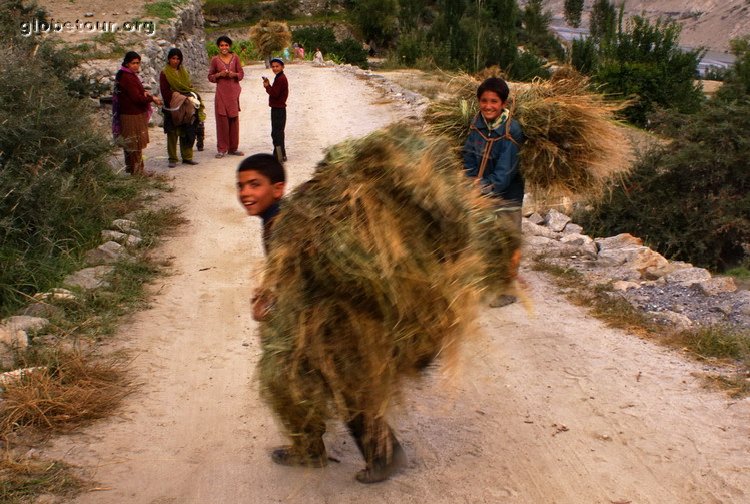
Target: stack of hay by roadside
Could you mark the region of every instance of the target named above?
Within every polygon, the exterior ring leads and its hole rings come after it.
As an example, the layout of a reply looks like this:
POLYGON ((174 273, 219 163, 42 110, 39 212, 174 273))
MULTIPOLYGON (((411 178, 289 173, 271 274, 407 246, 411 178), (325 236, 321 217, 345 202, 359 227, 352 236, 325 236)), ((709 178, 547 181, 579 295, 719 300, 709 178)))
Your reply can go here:
POLYGON ((437 357, 449 359, 471 325, 477 301, 483 293, 496 294, 511 285, 511 260, 521 241, 512 225, 497 217, 463 177, 458 163, 445 142, 423 136, 402 126, 393 126, 357 140, 348 141, 330 148, 311 179, 286 198, 274 227, 263 288, 276 299, 275 309, 260 326, 263 354, 258 370, 264 397, 277 412, 295 406, 282 403, 273 392, 274 384, 282 384, 300 404, 323 420, 338 413, 345 417, 348 405, 355 404, 374 417, 381 417, 392 403, 403 377, 414 375, 437 357))
MULTIPOLYGON (((597 196, 611 181, 629 170, 632 159, 630 143, 615 120, 615 113, 628 103, 610 101, 604 95, 591 91, 589 79, 568 68, 559 69, 549 80, 536 79, 529 85, 513 87, 508 106, 512 115, 520 124, 527 139, 521 150, 520 169, 527 185, 527 191, 539 196, 597 196)), ((465 73, 456 77, 451 84, 453 97, 433 103, 425 114, 428 133, 447 136, 458 149, 468 137, 471 123, 478 111, 476 90, 480 82, 465 73)))
POLYGON ((282 50, 290 45, 292 36, 287 24, 285 22, 262 20, 251 27, 249 35, 251 40, 260 54, 264 57, 269 57, 273 52, 282 50))

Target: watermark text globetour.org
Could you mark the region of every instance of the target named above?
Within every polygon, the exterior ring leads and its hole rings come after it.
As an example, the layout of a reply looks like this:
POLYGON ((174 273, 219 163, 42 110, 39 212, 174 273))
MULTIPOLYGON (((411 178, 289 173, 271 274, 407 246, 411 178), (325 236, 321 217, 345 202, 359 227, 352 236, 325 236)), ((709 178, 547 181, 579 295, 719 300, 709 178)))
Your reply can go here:
POLYGON ((20 27, 21 35, 27 37, 33 35, 57 33, 115 33, 120 32, 143 33, 148 36, 154 36, 156 29, 156 24, 152 21, 143 21, 137 20, 121 22, 89 20, 62 21, 52 19, 48 20, 33 19, 35 20, 21 22, 20 27))

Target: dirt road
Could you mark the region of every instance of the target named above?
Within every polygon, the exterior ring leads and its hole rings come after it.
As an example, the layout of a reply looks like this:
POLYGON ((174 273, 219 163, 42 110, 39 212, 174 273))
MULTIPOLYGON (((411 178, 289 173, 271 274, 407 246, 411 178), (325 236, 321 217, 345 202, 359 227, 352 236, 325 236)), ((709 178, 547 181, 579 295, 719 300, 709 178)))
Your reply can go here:
MULTIPOLYGON (((152 307, 127 320, 111 346, 129 348, 136 356, 133 367, 143 386, 128 399, 120 416, 55 441, 45 454, 88 468, 100 488, 77 498, 76 503, 160 504, 221 503, 544 503, 572 504, 591 503, 750 503, 750 400, 731 400, 703 389, 698 376, 702 368, 675 353, 608 328, 562 299, 551 285, 527 270, 535 316, 518 305, 482 311, 478 336, 466 346, 464 364, 456 380, 443 380, 440 371, 412 386, 393 420, 410 460, 407 470, 385 483, 363 487, 352 476, 363 463, 342 425, 333 422, 326 437, 330 455, 341 461, 322 469, 293 469, 273 465, 268 450, 284 442, 267 408, 260 402, 252 374, 260 352, 248 303, 263 258, 258 221, 245 216, 234 197, 234 169, 239 158, 214 160, 214 141, 208 140, 206 152, 196 154, 200 166, 173 168, 176 190, 167 197, 183 204, 190 224, 161 248, 161 255, 174 258, 174 273, 155 284, 152 307)), ((308 177, 323 148, 348 136, 358 136, 398 118, 399 112, 365 82, 348 73, 305 65, 289 65, 288 170, 292 187, 308 177)), ((259 76, 271 73, 255 66, 247 67, 242 98, 241 148, 247 153, 270 150, 270 119, 259 76)), ((165 153, 153 146, 149 165, 166 165, 165 153)), ((214 139, 213 110, 208 110, 207 130, 214 139)))

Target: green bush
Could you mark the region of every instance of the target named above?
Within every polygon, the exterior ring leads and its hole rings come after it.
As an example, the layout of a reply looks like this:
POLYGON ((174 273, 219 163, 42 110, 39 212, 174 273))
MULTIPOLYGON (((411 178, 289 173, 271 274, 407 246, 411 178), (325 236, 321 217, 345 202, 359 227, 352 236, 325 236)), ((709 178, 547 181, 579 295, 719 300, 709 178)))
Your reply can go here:
POLYGON ((336 38, 332 28, 325 26, 313 26, 294 29, 292 32, 292 40, 301 44, 306 48, 306 54, 312 54, 316 47, 325 52, 330 52, 336 43, 336 38))
POLYGON ((365 69, 369 68, 367 57, 367 51, 364 50, 361 43, 352 38, 348 38, 334 44, 333 51, 343 62, 358 66, 361 68, 365 69))
POLYGON ((519 53, 513 64, 507 70, 508 77, 513 80, 529 82, 538 77, 545 78, 549 78, 551 73, 549 69, 546 61, 542 58, 529 51, 519 52, 519 53))
POLYGON ((669 145, 657 147, 646 153, 636 165, 632 174, 614 190, 609 198, 594 205, 593 210, 576 215, 574 219, 596 236, 608 236, 623 232, 629 232, 642 238, 651 246, 670 259, 684 260, 699 266, 719 270, 740 264, 747 259, 743 244, 750 243, 750 171, 747 166, 750 155, 750 102, 725 103, 720 100, 712 100, 698 113, 688 118, 681 114, 664 114, 654 119, 664 133, 673 137, 669 145))
MULTIPOLYGON (((72 97, 68 88, 69 77, 57 75, 62 71, 51 65, 66 58, 44 41, 15 38, 11 35, 0 43, 5 55, 0 64, 0 190, 0 201, 0 316, 10 313, 35 293, 56 285, 62 276, 76 267, 82 251, 98 243, 100 231, 115 217, 121 216, 127 210, 136 193, 133 183, 114 174, 107 161, 112 150, 108 133, 94 128, 93 107, 86 101, 72 97)), ((18 19, 7 15, 0 18, 3 32, 10 26, 17 28, 18 19)), ((11 12, 24 15, 21 8, 11 12)))

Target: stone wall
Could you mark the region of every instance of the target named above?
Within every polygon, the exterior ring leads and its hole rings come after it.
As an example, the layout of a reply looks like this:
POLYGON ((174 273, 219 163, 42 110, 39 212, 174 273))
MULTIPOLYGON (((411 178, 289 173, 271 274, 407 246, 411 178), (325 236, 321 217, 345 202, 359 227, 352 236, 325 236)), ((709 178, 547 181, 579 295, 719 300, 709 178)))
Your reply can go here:
MULTIPOLYGON (((154 37, 145 38, 140 47, 135 46, 127 48, 136 51, 142 56, 141 78, 145 87, 155 94, 159 92, 159 75, 166 62, 168 50, 174 46, 182 50, 185 64, 195 85, 201 88, 206 82, 208 59, 205 44, 204 19, 200 0, 190 0, 184 4, 175 6, 175 18, 158 21, 154 37)), ((92 80, 106 85, 109 93, 111 93, 115 74, 119 66, 120 61, 104 60, 92 60, 81 64, 81 72, 92 80)))

